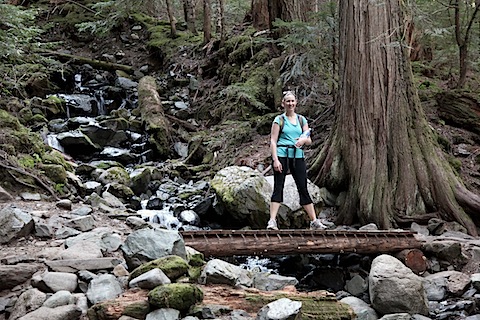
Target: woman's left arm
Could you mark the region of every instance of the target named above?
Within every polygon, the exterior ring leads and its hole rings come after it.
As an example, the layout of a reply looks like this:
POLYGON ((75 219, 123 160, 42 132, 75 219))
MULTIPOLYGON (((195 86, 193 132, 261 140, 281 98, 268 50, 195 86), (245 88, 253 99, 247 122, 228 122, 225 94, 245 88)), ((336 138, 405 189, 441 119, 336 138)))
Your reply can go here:
MULTIPOLYGON (((304 145, 311 145, 312 141, 311 139, 311 135, 306 136, 308 137, 299 137, 295 145, 298 147, 302 147, 304 145)), ((302 133, 304 133, 310 130, 307 122, 305 120, 305 123, 302 128, 302 133)))

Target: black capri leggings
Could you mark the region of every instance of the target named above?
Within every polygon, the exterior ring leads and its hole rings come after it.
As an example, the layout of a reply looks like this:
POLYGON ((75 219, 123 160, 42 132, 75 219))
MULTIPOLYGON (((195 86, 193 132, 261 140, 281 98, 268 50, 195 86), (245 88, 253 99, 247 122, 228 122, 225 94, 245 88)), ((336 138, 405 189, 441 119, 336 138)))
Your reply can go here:
POLYGON ((294 158, 280 157, 278 158, 282 166, 283 170, 280 172, 274 170, 274 188, 273 193, 271 199, 272 202, 283 202, 283 194, 285 179, 289 169, 293 177, 296 184, 300 199, 300 205, 304 206, 313 202, 311 198, 307 189, 307 181, 306 164, 304 158, 294 158))

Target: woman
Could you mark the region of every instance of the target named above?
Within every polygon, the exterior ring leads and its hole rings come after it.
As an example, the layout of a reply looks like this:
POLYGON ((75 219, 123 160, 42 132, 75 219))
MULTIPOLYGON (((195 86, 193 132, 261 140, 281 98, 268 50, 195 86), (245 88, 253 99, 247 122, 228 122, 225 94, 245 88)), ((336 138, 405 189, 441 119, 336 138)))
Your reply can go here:
POLYGON ((278 230, 276 219, 280 206, 283 201, 283 192, 285 180, 288 171, 290 171, 295 181, 300 198, 300 203, 309 216, 311 229, 325 229, 326 227, 317 218, 312 200, 307 189, 307 176, 304 152, 301 148, 312 143, 309 133, 309 128, 305 117, 295 114, 297 102, 295 95, 291 92, 287 91, 282 99, 282 103, 285 113, 276 117, 273 122, 271 132, 271 140, 270 144, 273 162, 274 176, 274 188, 270 205, 270 219, 268 222, 267 229, 274 230, 278 230))

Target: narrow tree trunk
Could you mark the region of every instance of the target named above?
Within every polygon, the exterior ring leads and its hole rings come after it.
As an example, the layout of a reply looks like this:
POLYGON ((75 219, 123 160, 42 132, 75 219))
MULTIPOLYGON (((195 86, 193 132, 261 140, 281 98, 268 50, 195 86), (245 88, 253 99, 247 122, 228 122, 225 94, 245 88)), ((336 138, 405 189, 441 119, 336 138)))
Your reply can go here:
POLYGON ((203 0, 204 14, 203 24, 204 40, 205 45, 211 41, 211 0, 203 0))
POLYGON ((311 167, 315 183, 344 194, 344 203, 340 206, 337 224, 350 224, 358 222, 365 224, 372 222, 385 229, 395 226, 396 215, 407 216, 436 212, 445 220, 454 220, 465 226, 470 234, 477 235, 477 230, 472 220, 461 207, 476 207, 479 197, 467 191, 445 159, 433 136, 412 83, 411 69, 404 47, 400 42, 403 37, 401 23, 403 19, 399 0, 394 0, 381 3, 357 0, 341 0, 339 4, 340 21, 339 54, 339 69, 340 79, 338 96, 336 100, 336 115, 334 128, 323 148, 311 167), (460 195, 465 203, 459 204, 460 195))
POLYGON ((218 0, 218 14, 217 31, 220 35, 220 47, 222 47, 225 42, 226 33, 225 30, 226 19, 225 16, 225 0, 218 0))
POLYGON ((184 6, 185 20, 187 25, 187 29, 193 34, 197 35, 197 32, 195 24, 195 10, 194 1, 192 0, 184 0, 184 6))
POLYGON ((166 4, 168 16, 171 28, 171 36, 172 38, 176 38, 177 34, 176 27, 176 20, 174 16, 173 11, 172 0, 166 0, 166 4))
POLYGON ((457 88, 461 88, 465 85, 468 68, 468 52, 470 40, 471 29, 476 18, 476 16, 480 10, 480 1, 476 1, 474 5, 473 12, 468 21, 462 36, 462 28, 461 21, 462 19, 460 11, 460 0, 455 0, 452 4, 454 8, 455 32, 455 36, 459 51, 459 78, 457 82, 457 88))

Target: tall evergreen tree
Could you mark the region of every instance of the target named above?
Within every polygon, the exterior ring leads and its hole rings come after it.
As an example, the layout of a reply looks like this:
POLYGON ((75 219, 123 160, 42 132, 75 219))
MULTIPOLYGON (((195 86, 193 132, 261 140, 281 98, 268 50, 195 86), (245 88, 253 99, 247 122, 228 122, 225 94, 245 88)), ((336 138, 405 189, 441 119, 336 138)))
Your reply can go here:
POLYGON ((341 0, 339 4, 339 89, 335 107, 335 124, 328 139, 311 167, 315 182, 344 195, 344 200, 339 209, 337 224, 375 223, 381 228, 390 228, 402 221, 432 217, 438 217, 448 221, 456 221, 463 225, 471 235, 477 235, 475 224, 479 219, 472 214, 480 212, 480 197, 466 189, 445 158, 429 125, 413 85, 411 68, 403 40, 403 16, 400 0, 378 2, 362 0, 341 0))

